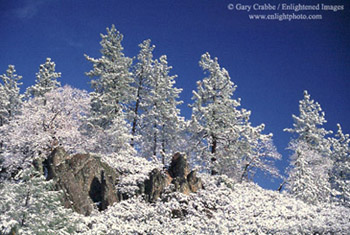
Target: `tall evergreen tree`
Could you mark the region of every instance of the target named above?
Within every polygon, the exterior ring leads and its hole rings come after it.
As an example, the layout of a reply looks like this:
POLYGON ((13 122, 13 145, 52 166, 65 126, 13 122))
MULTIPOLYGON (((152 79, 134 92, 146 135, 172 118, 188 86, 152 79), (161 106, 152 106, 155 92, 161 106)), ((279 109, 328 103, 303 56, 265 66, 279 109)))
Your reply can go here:
POLYGON ((337 197, 342 204, 346 206, 350 207, 350 138, 349 134, 344 134, 339 123, 338 125, 338 129, 337 133, 334 138, 331 139, 332 145, 332 159, 334 163, 332 171, 331 178, 332 188, 337 191, 337 197))
POLYGON ((141 115, 144 111, 144 106, 146 105, 144 100, 148 93, 149 89, 147 89, 147 83, 151 78, 153 71, 154 62, 153 57, 153 51, 155 47, 154 45, 151 46, 151 40, 145 40, 139 45, 140 51, 137 57, 138 61, 134 67, 134 85, 136 90, 135 101, 133 108, 132 125, 132 129, 131 133, 133 138, 132 143, 134 146, 135 139, 138 134, 140 134, 140 123, 141 115))
POLYGON ((293 115, 292 116, 294 120, 293 128, 287 128, 283 130, 296 135, 295 141, 302 141, 310 146, 311 149, 318 152, 320 154, 325 156, 329 156, 330 152, 330 143, 326 137, 326 135, 330 134, 333 132, 325 130, 322 126, 327 122, 325 118, 325 114, 322 110, 320 104, 311 99, 307 91, 304 91, 304 99, 299 102, 299 110, 300 114, 299 116, 293 115))
POLYGON ((318 152, 311 148, 308 144, 303 141, 299 141, 290 145, 290 149, 294 151, 294 153, 291 157, 291 163, 292 167, 288 173, 289 175, 286 187, 289 193, 302 200, 309 203, 316 204, 320 202, 328 202, 330 198, 331 186, 328 178, 329 166, 331 163, 330 159, 325 158, 318 152))
POLYGON ((195 156, 199 156, 201 162, 211 169, 211 174, 224 173, 232 177, 242 179, 248 177, 250 172, 253 173, 253 169, 260 168, 274 174, 277 174, 277 170, 263 159, 266 157, 278 158, 280 157, 271 144, 271 139, 272 135, 266 135, 262 134, 264 127, 263 123, 257 127, 252 127, 249 121, 250 111, 243 109, 237 109, 240 105, 240 99, 233 99, 232 97, 236 87, 230 79, 228 72, 218 64, 217 58, 211 59, 209 53, 203 54, 199 64, 208 75, 201 81, 197 82, 197 91, 193 91, 192 117, 190 130, 192 137, 194 149, 193 150, 195 156))
POLYGON ((175 152, 180 150, 181 135, 185 126, 185 121, 180 115, 180 111, 177 106, 183 102, 178 100, 182 89, 174 88, 176 75, 171 76, 169 74, 172 67, 168 65, 167 58, 164 54, 159 59, 154 61, 152 73, 145 82, 148 91, 143 100, 144 111, 141 115, 141 127, 140 131, 141 137, 141 151, 143 156, 148 157, 154 156, 161 157, 163 165, 169 160, 169 156, 175 152))
POLYGON ((90 81, 94 90, 91 94, 91 103, 92 115, 90 119, 91 123, 105 129, 109 127, 114 119, 119 115, 121 109, 130 113, 130 105, 134 100, 134 89, 132 86, 132 75, 130 71, 132 63, 132 59, 125 56, 123 52, 123 48, 121 43, 123 39, 123 35, 117 31, 113 24, 112 27, 107 29, 107 35, 101 34, 102 39, 100 43, 102 47, 101 52, 102 56, 97 59, 92 58, 86 55, 85 56, 88 61, 92 62, 93 66, 92 70, 86 73, 91 78, 95 77, 98 79, 90 81))
POLYGON ((332 167, 332 162, 330 158, 330 142, 326 137, 326 135, 332 133, 322 128, 323 124, 326 123, 325 114, 318 103, 311 99, 307 91, 304 91, 304 99, 299 102, 299 116, 293 115, 294 122, 293 127, 295 128, 287 128, 283 130, 297 135, 291 140, 289 148, 295 153, 292 156, 291 168, 287 182, 287 188, 290 193, 308 202, 328 201, 330 197, 331 191, 329 180, 329 174, 332 167))
POLYGON ((9 64, 6 74, 0 75, 0 80, 1 78, 2 83, 0 83, 0 126, 5 124, 15 116, 19 112, 22 102, 22 95, 20 94, 20 90, 19 86, 23 84, 19 82, 23 77, 16 74, 15 66, 9 64))
POLYGON ((48 92, 53 90, 61 86, 60 82, 56 80, 61 77, 61 73, 55 71, 55 63, 50 59, 52 58, 47 58, 45 63, 40 65, 39 71, 36 75, 36 83, 32 86, 27 88, 26 93, 27 97, 44 97, 44 95, 48 92))

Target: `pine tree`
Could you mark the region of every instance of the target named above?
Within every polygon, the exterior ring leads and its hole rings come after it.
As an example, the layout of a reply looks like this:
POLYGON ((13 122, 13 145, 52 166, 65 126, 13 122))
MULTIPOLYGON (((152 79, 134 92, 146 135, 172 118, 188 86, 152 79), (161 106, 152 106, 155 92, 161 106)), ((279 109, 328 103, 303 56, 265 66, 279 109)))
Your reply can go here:
POLYGON ((17 114, 18 114, 22 103, 22 95, 20 94, 20 90, 19 86, 23 84, 19 82, 22 78, 22 76, 17 75, 14 65, 9 65, 6 74, 0 75, 0 79, 3 81, 0 84, 0 126, 6 124, 10 120, 17 114))
POLYGON ((264 135, 261 133, 264 128, 263 124, 257 127, 253 127, 249 122, 250 112, 244 109, 237 109, 240 105, 240 99, 233 99, 232 97, 236 87, 230 79, 228 72, 218 64, 217 58, 211 59, 208 52, 201 57, 200 65, 204 71, 209 75, 201 81, 197 82, 197 91, 193 91, 192 118, 190 128, 194 148, 192 151, 194 155, 200 158, 195 160, 204 163, 209 168, 212 174, 226 174, 234 178, 239 179, 247 178, 254 168, 260 168, 271 173, 277 173, 276 169, 268 164, 263 163, 265 157, 279 158, 279 156, 270 143, 272 135, 264 135))
POLYGON ((111 125, 113 119, 119 114, 121 109, 130 113, 130 106, 134 99, 134 89, 132 86, 132 75, 130 71, 132 59, 127 57, 123 54, 123 48, 121 44, 123 37, 121 33, 117 31, 113 24, 112 27, 107 29, 107 35, 100 34, 102 39, 100 43, 102 47, 101 52, 102 56, 98 60, 85 55, 87 60, 93 63, 93 69, 86 74, 91 78, 95 77, 98 79, 90 81, 94 90, 91 94, 91 103, 92 115, 89 119, 93 125, 97 125, 105 129, 111 125))
POLYGON ((171 76, 169 74, 172 67, 168 65, 167 58, 164 54, 159 59, 154 61, 152 73, 146 81, 147 94, 143 99, 143 105, 144 111, 141 115, 141 127, 140 131, 141 137, 141 154, 146 157, 156 156, 161 157, 163 165, 168 162, 169 156, 180 150, 181 135, 185 126, 185 121, 180 115, 180 111, 177 107, 183 102, 179 100, 179 95, 182 90, 175 87, 174 88, 176 75, 171 76))
POLYGON ((131 135, 132 133, 132 145, 134 145, 135 139, 138 134, 140 134, 140 123, 141 115, 144 111, 144 105, 145 107, 144 100, 148 94, 148 90, 146 86, 148 80, 150 80, 152 75, 154 63, 153 56, 153 51, 155 47, 154 45, 151 46, 151 40, 146 40, 139 44, 140 51, 137 57, 138 61, 134 67, 134 85, 136 89, 135 101, 133 109, 132 126, 131 135))
POLYGON ((340 125, 338 123, 338 129, 337 133, 334 138, 331 139, 332 145, 332 159, 334 163, 332 171, 331 178, 332 188, 337 191, 337 197, 342 204, 350 208, 350 138, 349 134, 344 134, 340 125))
POLYGON ((312 204, 316 204, 320 202, 328 202, 330 198, 331 186, 328 178, 329 166, 331 163, 330 159, 325 158, 317 151, 311 148, 309 144, 303 141, 298 141, 291 144, 289 148, 295 152, 291 157, 291 162, 292 168, 288 171, 289 175, 288 180, 286 186, 287 191, 296 197, 304 201, 312 204))
POLYGON ((45 63, 40 65, 39 71, 36 75, 36 81, 35 85, 32 86, 27 88, 26 92, 26 96, 29 97, 43 97, 46 93, 55 89, 61 86, 60 82, 56 80, 61 77, 61 73, 55 71, 55 63, 50 59, 52 58, 47 58, 45 63))
POLYGON ((326 124, 325 115, 318 103, 311 99, 307 91, 304 91, 304 99, 299 102, 299 116, 293 115, 294 122, 293 127, 295 128, 287 128, 283 130, 298 135, 291 140, 289 148, 294 151, 291 164, 292 169, 289 173, 289 177, 287 181, 287 189, 296 196, 308 202, 328 201, 331 193, 331 188, 329 182, 329 174, 332 167, 332 162, 330 158, 330 142, 325 136, 332 132, 326 130, 322 127, 325 122, 326 124))
POLYGON ((297 135, 296 140, 301 141, 308 144, 312 150, 316 151, 322 155, 329 156, 330 152, 330 143, 325 136, 333 132, 325 130, 322 126, 327 122, 325 118, 325 114, 322 110, 320 104, 311 99, 307 91, 304 91, 304 99, 299 102, 299 110, 300 114, 299 116, 293 115, 292 116, 294 120, 293 128, 287 128, 283 130, 285 131, 297 135))

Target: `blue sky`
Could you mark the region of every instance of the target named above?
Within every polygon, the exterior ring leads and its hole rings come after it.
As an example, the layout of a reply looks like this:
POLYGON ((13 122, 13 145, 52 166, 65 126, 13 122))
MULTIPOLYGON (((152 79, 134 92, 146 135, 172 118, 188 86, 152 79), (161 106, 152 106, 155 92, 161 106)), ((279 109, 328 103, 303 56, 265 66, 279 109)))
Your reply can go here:
MULTIPOLYGON (((198 64, 201 55, 207 51, 214 57, 218 57, 220 65, 228 70, 232 80, 238 87, 234 96, 242 98, 242 107, 252 111, 251 120, 254 125, 266 123, 266 133, 273 132, 276 146, 283 157, 282 161, 276 162, 282 173, 288 164, 289 152, 285 150, 291 137, 289 133, 284 133, 282 129, 293 126, 292 114, 298 114, 298 101, 303 98, 303 90, 308 90, 312 98, 319 102, 326 114, 327 128, 336 131, 336 123, 341 123, 344 133, 350 133, 350 54, 350 2, 345 0, 295 1, 295 3, 308 4, 322 3, 336 5, 345 5, 345 10, 337 12, 316 12, 323 15, 323 21, 254 21, 248 19, 248 13, 235 10, 231 11, 227 8, 229 3, 252 4, 252 0, 157 0, 83 0, 0 0, 0 74, 5 73, 8 64, 15 64, 18 74, 23 76, 24 88, 34 83, 36 73, 40 64, 44 63, 47 56, 56 62, 56 70, 62 73, 61 83, 84 89, 89 89, 89 79, 83 74, 91 69, 91 64, 85 60, 84 54, 94 57, 100 57, 100 33, 105 33, 105 29, 113 24, 124 36, 123 44, 127 57, 137 56, 139 43, 148 38, 156 45, 155 57, 165 54, 173 68, 172 73, 178 75, 177 87, 183 88, 182 98, 186 104, 182 106, 182 114, 189 119, 191 111, 187 106, 191 102, 192 92, 195 88, 196 81, 205 77, 198 64)), ((259 174, 256 180, 263 187, 277 189, 279 181, 271 182, 259 174)), ((282 0, 270 0, 270 4, 283 3, 282 0)))

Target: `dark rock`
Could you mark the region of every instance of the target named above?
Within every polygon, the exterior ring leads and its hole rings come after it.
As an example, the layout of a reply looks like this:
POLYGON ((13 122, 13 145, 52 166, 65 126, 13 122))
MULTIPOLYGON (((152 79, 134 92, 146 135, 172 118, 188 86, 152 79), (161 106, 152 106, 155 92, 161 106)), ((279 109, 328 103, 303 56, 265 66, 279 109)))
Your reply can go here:
POLYGON ((170 176, 173 178, 179 177, 183 177, 186 178, 189 172, 189 166, 187 162, 187 158, 185 154, 177 153, 172 157, 172 160, 168 171, 169 171, 170 176))
POLYGON ((65 206, 71 208, 81 214, 90 215, 96 204, 99 210, 103 210, 115 202, 128 199, 130 196, 145 195, 145 200, 149 202, 155 202, 165 191, 165 189, 171 184, 175 185, 170 190, 187 194, 192 192, 196 192, 203 187, 201 179, 197 177, 195 171, 189 172, 189 164, 188 166, 186 155, 177 153, 173 157, 169 169, 155 169, 151 171, 147 180, 138 184, 139 188, 135 195, 129 195, 115 189, 118 180, 117 176, 121 177, 123 173, 118 173, 112 168, 98 158, 87 154, 81 154, 71 155, 67 154, 63 148, 56 148, 47 159, 42 163, 44 172, 48 180, 53 179, 56 183, 57 189, 64 191, 64 202, 65 206))
POLYGON ((186 179, 187 178, 181 177, 177 177, 175 178, 174 178, 172 182, 175 186, 175 191, 183 193, 188 195, 189 194, 191 193, 189 185, 186 179))
POLYGON ((66 207, 70 207, 80 214, 88 215, 92 212, 94 203, 96 204, 99 210, 103 210, 118 200, 115 189, 115 184, 117 176, 115 171, 105 163, 102 162, 99 158, 86 154, 78 154, 71 156, 66 153, 63 148, 56 148, 44 163, 44 168, 46 168, 47 175, 47 179, 52 179, 56 182, 57 188, 64 192, 64 203, 66 207))
POLYGON ((200 189, 203 189, 203 185, 201 179, 196 176, 196 171, 191 171, 189 175, 187 176, 187 180, 189 187, 190 191, 195 193, 196 192, 200 189))
POLYGON ((202 184, 201 179, 196 176, 196 172, 194 171, 189 172, 189 166, 187 160, 187 158, 185 154, 177 153, 172 157, 172 160, 168 171, 170 175, 173 179, 172 183, 175 185, 175 191, 182 192, 180 193, 188 194, 192 192, 197 192, 198 190, 203 188, 202 184))
POLYGON ((182 219, 188 215, 188 214, 187 210, 183 209, 173 209, 172 212, 172 218, 180 218, 182 219))
MULTIPOLYGON (((188 195, 193 192, 197 192, 198 190, 203 188, 201 179, 197 177, 195 171, 189 172, 189 164, 188 166, 186 155, 178 153, 176 153, 172 158, 170 166, 168 170, 165 169, 162 171, 158 169, 154 169, 150 174, 149 179, 145 181, 144 186, 144 191, 146 200, 150 202, 155 202, 162 194, 169 185, 173 183, 174 187, 173 190, 176 192, 180 192, 188 195)), ((142 189, 139 190, 142 192, 142 189)))
POLYGON ((154 169, 150 174, 150 176, 148 180, 146 180, 144 185, 145 187, 145 191, 144 189, 146 200, 150 202, 155 202, 161 195, 166 187, 169 185, 168 182, 166 174, 158 169, 154 169))

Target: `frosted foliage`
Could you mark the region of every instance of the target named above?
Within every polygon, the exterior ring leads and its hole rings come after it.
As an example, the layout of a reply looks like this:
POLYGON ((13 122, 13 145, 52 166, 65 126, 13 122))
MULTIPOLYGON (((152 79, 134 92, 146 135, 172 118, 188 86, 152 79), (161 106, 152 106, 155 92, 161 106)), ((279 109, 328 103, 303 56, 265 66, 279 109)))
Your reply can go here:
POLYGON ((7 181, 0 185, 0 234, 69 234, 75 231, 74 225, 76 220, 73 216, 72 211, 66 209, 60 204, 61 192, 54 191, 53 181, 45 181, 45 177, 38 175, 33 169, 27 169, 21 173, 21 177, 14 182, 7 181))
POLYGON ((257 167, 274 175, 278 175, 277 171, 268 159, 279 159, 280 157, 272 143, 272 135, 261 134, 264 129, 264 123, 254 128, 249 121, 250 112, 240 107, 240 99, 233 99, 233 94, 236 89, 236 87, 230 79, 228 72, 218 64, 217 58, 211 59, 208 52, 201 57, 200 65, 204 71, 208 76, 201 81, 197 81, 197 91, 193 91, 192 118, 189 129, 191 134, 192 143, 190 145, 193 149, 189 150, 195 158, 192 158, 193 162, 210 169, 212 172, 223 173, 235 178, 240 179, 252 177, 257 167))
POLYGON ((337 198, 340 203, 350 208, 350 139, 349 134, 344 134, 339 123, 338 125, 338 129, 337 133, 334 138, 331 139, 332 145, 332 160, 334 161, 334 165, 332 171, 331 180, 333 188, 337 191, 337 198))
POLYGON ((86 137, 86 149, 88 152, 102 154, 110 158, 109 164, 113 166, 116 161, 112 155, 125 156, 131 157, 136 155, 135 150, 131 147, 130 143, 131 135, 129 131, 130 129, 124 118, 124 115, 121 111, 112 121, 107 129, 104 129, 98 126, 90 125, 86 128, 85 128, 83 132, 86 137))
POLYGON ((172 67, 168 65, 167 58, 166 56, 161 56, 159 60, 155 60, 153 67, 152 74, 146 81, 147 94, 142 101, 142 106, 144 110, 140 117, 140 143, 141 155, 148 158, 155 156, 162 159, 163 163, 169 163, 170 157, 177 151, 181 151, 181 137, 185 128, 185 123, 184 118, 180 116, 180 111, 177 106, 181 104, 183 101, 178 101, 179 95, 182 90, 175 87, 174 88, 176 75, 171 76, 169 74, 172 67))
POLYGON ((140 51, 137 57, 138 61, 134 67, 134 85, 136 89, 136 97, 133 108, 133 115, 131 119, 132 125, 133 143, 139 151, 140 155, 147 158, 152 158, 154 155, 164 163, 169 163, 170 156, 177 151, 181 151, 181 144, 183 140, 180 136, 184 135, 185 121, 180 115, 180 110, 176 107, 182 103, 179 99, 179 95, 182 90, 175 87, 175 81, 176 75, 169 75, 170 71, 172 67, 168 65, 167 57, 164 55, 154 61, 153 56, 153 51, 155 47, 150 40, 146 40, 139 45, 140 51))
POLYGON ((35 85, 32 86, 27 88, 26 93, 27 96, 36 97, 43 97, 46 93, 55 89, 61 86, 60 82, 56 80, 61 77, 61 73, 55 71, 55 63, 50 59, 52 58, 47 58, 45 63, 40 65, 39 71, 36 75, 35 85))
POLYGON ((142 197, 129 199, 113 205, 103 212, 97 212, 91 216, 83 219, 78 231, 85 234, 305 234, 325 233, 346 234, 350 228, 349 218, 343 215, 349 214, 350 210, 343 207, 324 204, 317 206, 309 205, 299 200, 294 199, 286 195, 263 189, 252 183, 236 184, 231 180, 223 176, 209 178, 204 176, 206 190, 202 190, 197 193, 188 196, 178 193, 166 193, 161 200, 151 204, 143 201, 142 197))
POLYGON ((325 137, 325 136, 332 133, 332 131, 328 131, 321 127, 327 122, 325 118, 325 114, 322 110, 320 104, 311 99, 307 91, 304 91, 304 99, 299 102, 299 116, 293 115, 294 122, 293 124, 293 128, 287 128, 283 130, 295 134, 298 141, 302 141, 306 143, 321 154, 329 155, 330 151, 330 145, 329 141, 325 137))
POLYGON ((133 76, 134 82, 133 84, 136 90, 135 101, 133 105, 132 111, 130 118, 132 122, 132 126, 133 144, 140 144, 135 140, 139 134, 140 136, 140 131, 141 127, 140 126, 141 114, 144 112, 145 108, 144 106, 147 105, 144 100, 147 95, 149 95, 149 90, 147 87, 147 81, 150 80, 150 76, 152 76, 154 60, 153 59, 153 51, 155 47, 154 45, 151 46, 151 40, 144 40, 140 45, 139 43, 140 51, 137 57, 137 63, 133 67, 133 76))
POLYGON ((295 134, 294 139, 291 140, 289 147, 294 153, 291 157, 291 169, 289 172, 289 176, 287 185, 287 189, 295 196, 301 198, 305 201, 311 203, 317 203, 320 201, 328 201, 332 192, 330 183, 329 182, 329 175, 332 168, 333 161, 330 157, 330 141, 325 136, 333 132, 325 130, 322 126, 326 123, 325 114, 318 103, 311 99, 307 91, 304 91, 304 98, 299 103, 299 116, 293 115, 294 122, 293 127, 285 129, 285 131, 295 134))
POLYGON ((5 146, 4 159, 3 166, 9 170, 18 168, 31 162, 37 158, 46 158, 56 146, 62 146, 69 152, 84 152, 86 143, 85 137, 80 133, 79 129, 82 124, 82 118, 88 112, 89 104, 89 99, 88 94, 84 91, 65 86, 65 87, 56 89, 44 94, 43 98, 47 101, 43 102, 41 97, 28 99, 30 100, 24 102, 21 111, 21 115, 17 115, 8 125, 1 127, 1 131, 6 134, 0 137, 5 146))
POLYGON ((112 28, 107 28, 107 35, 101 34, 102 39, 100 43, 102 47, 101 52, 102 55, 100 59, 96 59, 86 56, 87 60, 93 63, 93 69, 86 74, 90 77, 97 79, 90 82, 94 90, 91 94, 91 102, 92 114, 90 120, 94 125, 98 125, 103 128, 108 127, 112 121, 118 114, 120 109, 122 109, 129 112, 129 106, 134 99, 134 90, 131 85, 132 81, 132 73, 129 71, 133 60, 124 56, 122 44, 123 36, 112 24, 112 28))
POLYGON ((14 65, 9 65, 6 74, 0 75, 1 82, 0 85, 0 126, 1 126, 7 123, 18 113, 21 106, 22 100, 22 95, 20 94, 20 90, 19 86, 23 84, 19 82, 22 78, 22 76, 17 75, 14 65))
POLYGON ((287 191, 306 202, 316 204, 322 202, 327 202, 330 200, 331 190, 331 186, 329 180, 328 174, 330 171, 332 166, 332 162, 329 158, 325 158, 316 151, 311 148, 307 143, 300 142, 296 142, 291 144, 290 148, 295 152, 291 157, 291 165, 292 167, 289 173, 289 176, 286 187, 287 191))
POLYGON ((163 166, 157 161, 149 161, 143 158, 137 157, 133 155, 123 155, 123 153, 114 153, 112 154, 100 155, 103 161, 104 161, 115 169, 120 175, 117 186, 119 192, 128 197, 135 195, 139 190, 139 185, 143 184, 145 180, 149 178, 150 173, 154 168, 162 169, 163 166))

